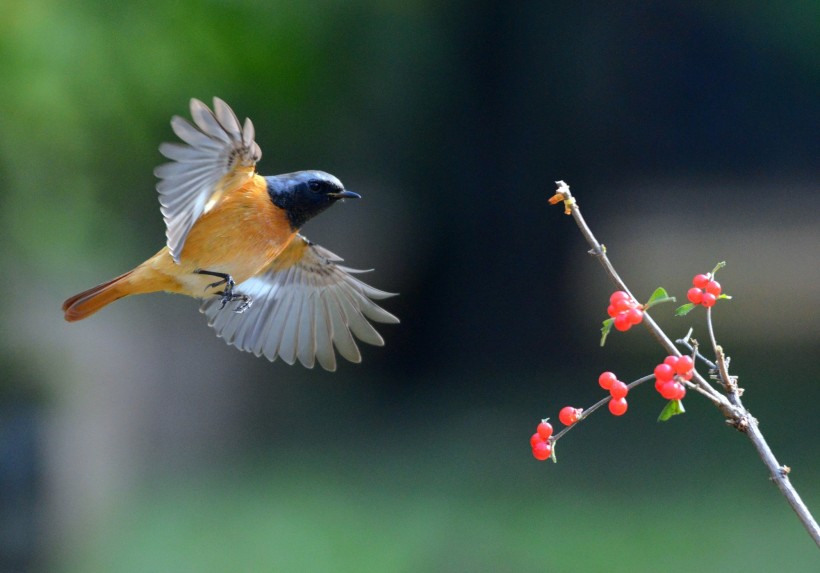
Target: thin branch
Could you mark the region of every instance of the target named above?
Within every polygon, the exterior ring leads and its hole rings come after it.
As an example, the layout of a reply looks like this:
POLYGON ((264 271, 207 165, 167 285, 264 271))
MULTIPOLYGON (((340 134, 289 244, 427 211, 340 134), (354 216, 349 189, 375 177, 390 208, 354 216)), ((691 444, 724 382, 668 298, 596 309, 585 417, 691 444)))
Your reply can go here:
MULTIPOLYGON (((612 397, 608 395, 588 408, 583 410, 581 415, 575 423, 566 427, 550 438, 553 444, 558 441, 562 436, 575 427, 595 411, 610 401, 612 397)), ((648 375, 627 384, 627 389, 629 390, 654 378, 654 375, 648 375)))
POLYGON ((676 340, 675 343, 686 348, 694 353, 694 357, 703 362, 711 370, 717 371, 717 365, 704 356, 696 347, 694 340, 690 338, 691 334, 691 328, 690 331, 683 339, 676 340), (689 343, 691 339, 693 343, 689 343))
POLYGON ((707 310, 707 323, 716 358, 717 367, 729 400, 737 407, 741 409, 745 414, 738 429, 744 431, 752 442, 770 473, 771 478, 774 482, 816 543, 820 548, 820 527, 796 490, 790 482, 788 475, 791 470, 788 466, 782 465, 778 462, 759 428, 757 419, 753 417, 743 405, 740 397, 742 392, 737 386, 736 379, 729 374, 728 367, 728 359, 725 355, 723 348, 717 344, 714 332, 710 306, 707 310))
MULTIPOLYGON (((715 338, 711 318, 711 307, 707 311, 707 321, 710 337, 717 360, 716 364, 711 363, 703 357, 699 357, 718 371, 719 377, 727 392, 725 396, 719 392, 701 376, 696 371, 693 377, 696 384, 695 389, 710 399, 720 410, 726 418, 728 423, 748 436, 769 471, 771 477, 814 541, 820 548, 820 527, 788 479, 789 468, 778 462, 759 429, 758 422, 742 404, 739 390, 734 379, 728 374, 728 361, 715 338)), ((632 295, 624 281, 620 277, 607 257, 605 247, 599 243, 584 220, 576 201, 566 183, 558 180, 558 188, 555 195, 550 199, 550 204, 564 203, 565 213, 571 215, 591 248, 590 253, 597 258, 611 280, 618 288, 632 295)), ((664 349, 672 355, 681 356, 679 350, 648 313, 644 312, 643 323, 664 349)), ((605 398, 584 413, 584 417, 607 402, 610 398, 605 398)), ((573 426, 570 426, 555 436, 556 440, 573 426)), ((687 337, 683 342, 691 350, 687 337)))

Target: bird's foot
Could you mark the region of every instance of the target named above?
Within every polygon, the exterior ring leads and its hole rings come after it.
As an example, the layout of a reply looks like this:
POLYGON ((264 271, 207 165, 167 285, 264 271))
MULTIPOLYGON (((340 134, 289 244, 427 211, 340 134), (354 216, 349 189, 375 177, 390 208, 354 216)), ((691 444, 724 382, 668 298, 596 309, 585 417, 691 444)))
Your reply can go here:
POLYGON ((206 286, 204 290, 217 287, 225 284, 227 285, 225 291, 230 294, 235 284, 235 282, 230 274, 213 271, 210 271, 202 269, 196 269, 193 273, 217 277, 221 279, 206 286))
POLYGON ((205 290, 217 287, 222 285, 226 285, 225 290, 214 293, 220 296, 221 305, 219 310, 224 309, 229 302, 240 301, 240 303, 233 311, 237 313, 241 313, 248 309, 252 303, 252 298, 244 294, 234 292, 234 288, 236 284, 230 274, 200 269, 196 269, 194 273, 218 277, 220 280, 206 286, 205 290))
POLYGON ((221 303, 220 310, 224 309, 229 302, 240 301, 238 305, 232 310, 236 313, 242 313, 250 307, 253 301, 252 297, 244 294, 233 292, 225 292, 221 291, 216 293, 220 298, 221 303))

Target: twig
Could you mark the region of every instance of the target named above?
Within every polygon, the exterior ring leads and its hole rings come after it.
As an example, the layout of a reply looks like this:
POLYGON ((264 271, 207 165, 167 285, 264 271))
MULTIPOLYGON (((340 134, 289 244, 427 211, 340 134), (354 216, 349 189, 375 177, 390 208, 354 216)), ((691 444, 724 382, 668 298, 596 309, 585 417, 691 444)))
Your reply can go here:
POLYGON ((721 346, 717 344, 714 332, 710 306, 707 310, 707 324, 716 358, 718 372, 726 390, 728 398, 735 406, 743 411, 745 415, 740 421, 743 427, 738 426, 738 429, 746 433, 769 471, 772 480, 777 486, 802 523, 817 545, 820 547, 820 527, 788 478, 791 468, 779 463, 770 448, 759 428, 757 419, 753 417, 743 405, 740 397, 742 392, 738 387, 735 378, 730 375, 728 369, 728 360, 721 346))
MULTIPOLYGON (((575 427, 595 411, 607 403, 613 398, 610 394, 583 411, 581 415, 575 423, 566 427, 552 437, 550 442, 554 443, 558 441, 562 436, 575 427)), ((627 384, 627 390, 631 390, 633 388, 654 378, 654 375, 648 375, 627 384)))
MULTIPOLYGON (((742 404, 739 390, 734 379, 728 374, 728 362, 721 347, 717 344, 711 320, 711 307, 706 314, 710 338, 718 362, 714 365, 696 352, 696 356, 704 361, 719 373, 719 377, 728 395, 721 394, 696 371, 693 377, 693 387, 712 401, 720 410, 729 424, 748 436, 769 471, 771 477, 814 541, 820 548, 820 527, 790 482, 788 475, 790 468, 779 463, 767 443, 759 428, 757 421, 742 404)), ((564 201, 565 213, 571 215, 591 248, 590 253, 597 258, 611 280, 619 290, 623 290, 632 296, 627 286, 618 274, 607 256, 605 247, 599 243, 586 223, 568 185, 562 181, 558 181, 556 194, 549 200, 552 205, 564 201)), ((680 352, 671 340, 645 311, 643 323, 664 349, 672 355, 681 356, 680 352)), ((607 402, 610 398, 605 398, 584 413, 584 417, 607 402)), ((556 440, 572 426, 555 435, 556 440)), ((682 341, 691 350, 688 337, 682 341)))

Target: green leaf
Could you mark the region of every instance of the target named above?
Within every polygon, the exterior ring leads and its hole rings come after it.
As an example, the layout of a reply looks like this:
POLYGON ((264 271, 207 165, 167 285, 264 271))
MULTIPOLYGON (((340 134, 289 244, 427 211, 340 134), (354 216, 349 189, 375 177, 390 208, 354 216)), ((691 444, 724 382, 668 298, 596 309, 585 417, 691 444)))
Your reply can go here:
POLYGON ((602 348, 605 344, 606 339, 611 330, 614 323, 614 318, 610 318, 604 321, 601 329, 602 335, 600 345, 602 348))
POLYGON ((670 297, 663 287, 658 287, 653 293, 645 305, 645 309, 648 309, 655 305, 667 302, 675 302, 676 299, 674 297, 670 297))
POLYGON ((675 316, 684 316, 688 314, 691 310, 695 308, 696 305, 692 303, 687 303, 677 308, 675 312, 675 316))
POLYGON ((732 296, 724 294, 722 294, 718 296, 718 299, 727 299, 731 300, 732 298, 732 296))
POLYGON ((669 298, 667 293, 663 287, 658 287, 652 294, 647 302, 647 305, 651 304, 655 301, 659 299, 667 299, 669 298))
POLYGON ((685 409, 681 400, 670 400, 659 415, 658 420, 660 422, 664 422, 669 420, 673 416, 685 413, 685 409))

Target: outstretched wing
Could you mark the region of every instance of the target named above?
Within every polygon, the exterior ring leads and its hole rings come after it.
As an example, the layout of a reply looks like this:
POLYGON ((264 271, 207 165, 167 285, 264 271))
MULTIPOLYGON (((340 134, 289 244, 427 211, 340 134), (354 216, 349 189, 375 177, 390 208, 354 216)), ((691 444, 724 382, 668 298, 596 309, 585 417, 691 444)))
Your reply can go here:
POLYGON ((217 202, 223 193, 242 184, 253 175, 256 162, 261 158, 261 150, 254 140, 254 129, 250 119, 246 119, 243 127, 230 107, 222 99, 214 98, 214 109, 213 113, 202 101, 191 99, 190 108, 194 126, 182 117, 174 116, 171 121, 174 132, 185 143, 162 143, 159 149, 161 153, 173 161, 156 167, 154 174, 160 179, 157 185, 162 212, 166 225, 167 245, 175 261, 178 262, 186 238, 192 226, 201 215, 217 202))
POLYGON ((336 359, 333 347, 347 360, 358 363, 362 357, 352 335, 366 343, 381 346, 385 341, 367 320, 384 323, 397 323, 398 319, 372 301, 395 295, 371 287, 353 276, 357 271, 337 264, 343 259, 298 235, 294 240, 265 271, 237 285, 235 291, 252 297, 252 305, 242 313, 232 312, 230 305, 222 309, 219 297, 211 297, 204 302, 199 310, 208 316, 209 323, 227 343, 273 361, 278 357, 292 365, 297 358, 305 367, 312 368, 317 360, 324 369, 332 371, 336 369, 336 359))

